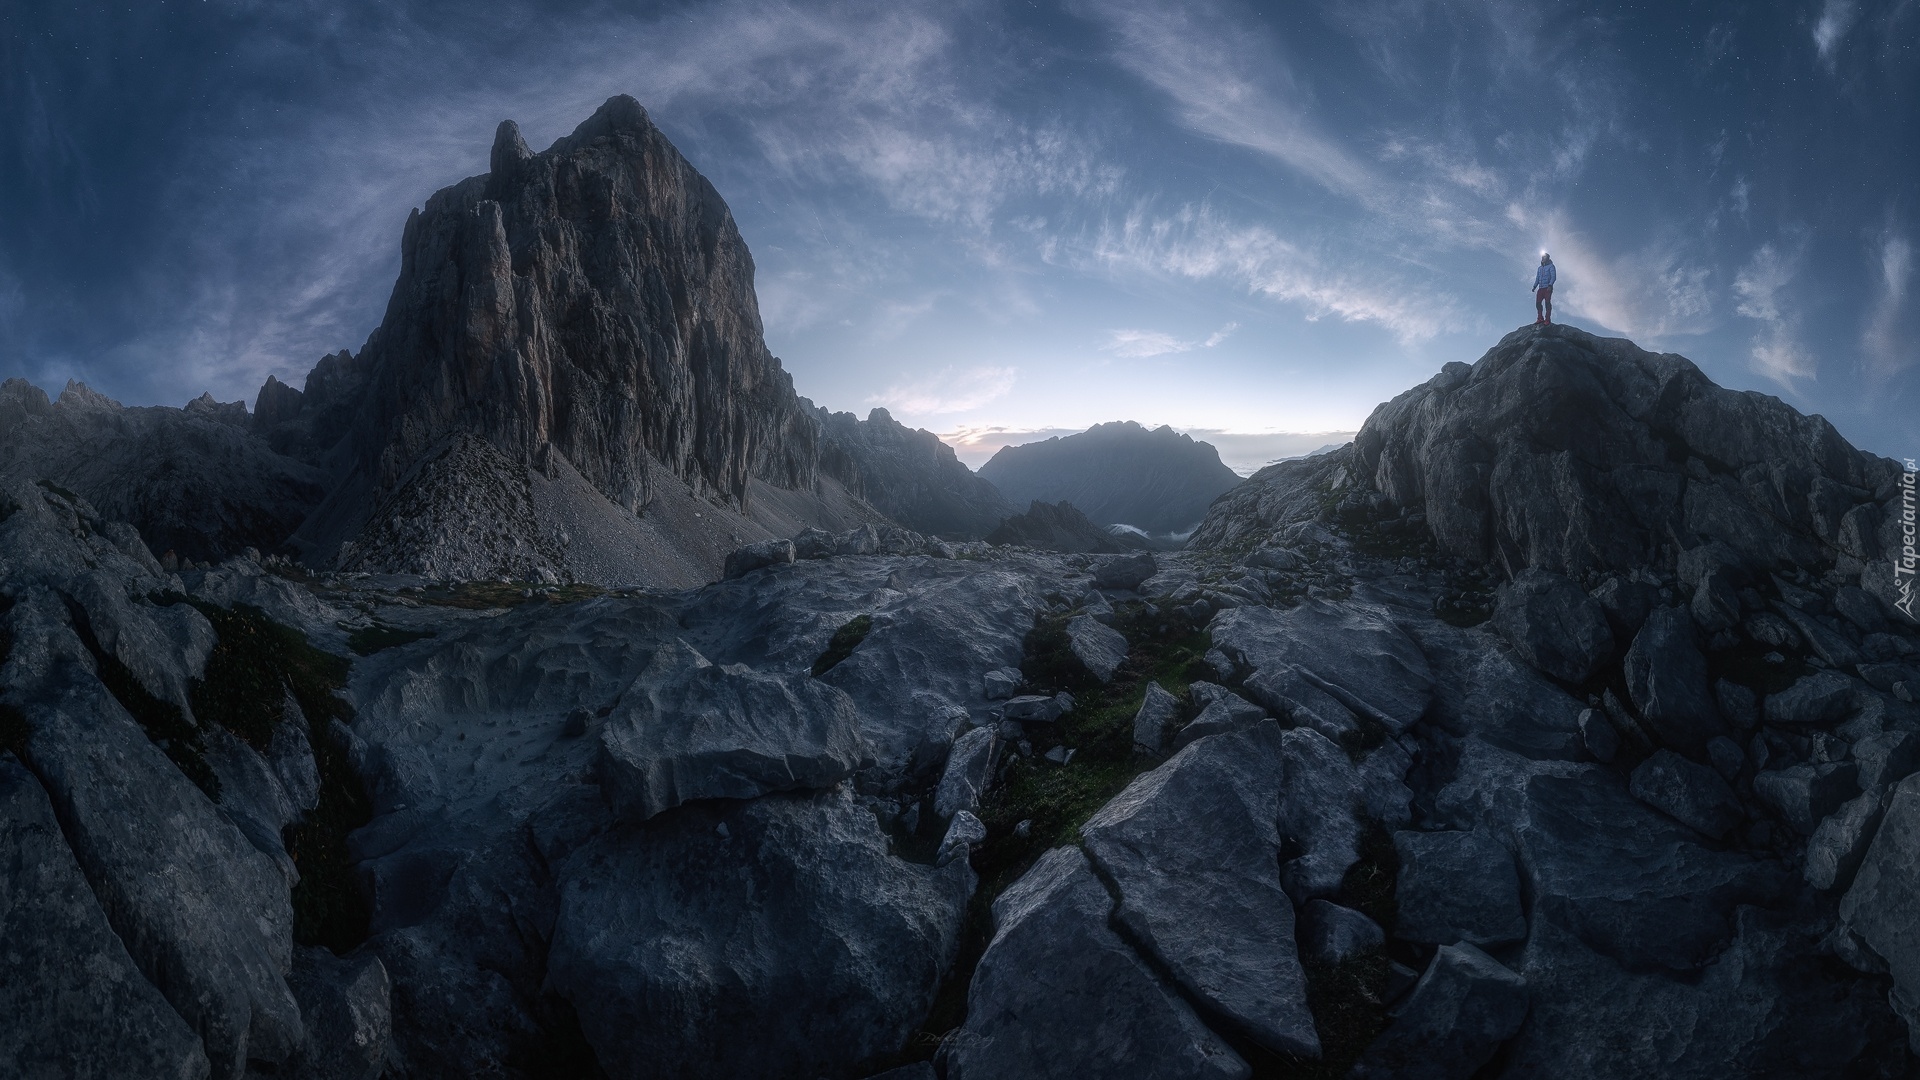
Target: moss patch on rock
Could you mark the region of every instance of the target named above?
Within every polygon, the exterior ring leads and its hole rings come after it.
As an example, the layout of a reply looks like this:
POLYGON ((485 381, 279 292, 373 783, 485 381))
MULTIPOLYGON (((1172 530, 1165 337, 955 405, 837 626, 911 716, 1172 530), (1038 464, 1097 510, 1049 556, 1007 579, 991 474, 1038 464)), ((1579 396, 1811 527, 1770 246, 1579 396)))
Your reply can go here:
POLYGON ((818 678, 849 657, 871 631, 873 623, 871 616, 862 614, 845 623, 834 633, 826 648, 813 664, 811 674, 818 678))

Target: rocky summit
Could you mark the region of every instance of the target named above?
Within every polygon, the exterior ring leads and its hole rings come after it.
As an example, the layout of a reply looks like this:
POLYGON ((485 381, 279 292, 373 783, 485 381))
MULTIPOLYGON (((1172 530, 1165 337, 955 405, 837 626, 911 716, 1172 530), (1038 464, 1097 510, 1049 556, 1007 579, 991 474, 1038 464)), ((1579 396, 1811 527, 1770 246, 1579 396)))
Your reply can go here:
POLYGON ((377 347, 326 361, 303 398, 266 390, 250 421, 216 403, 149 416, 71 390, 54 404, 10 385, 0 411, 19 447, 119 427, 209 461, 226 446, 258 466, 203 513, 136 500, 139 462, 105 448, 96 467, 16 451, 0 482, 0 1076, 329 1077, 764 1077, 772 1080, 1347 1077, 1905 1077, 1920 1073, 1920 627, 1889 604, 1905 474, 1774 399, 1718 389, 1685 360, 1561 327, 1525 329, 1379 408, 1350 447, 1272 467, 1214 501, 1186 551, 1068 552, 945 538, 874 519, 741 538, 692 586, 540 580, 613 518, 556 517, 552 482, 620 508, 664 487, 748 522, 755 501, 809 492, 806 423, 722 313, 672 339, 647 311, 743 272, 730 223, 629 103, 618 102, 544 156, 503 132, 491 174, 446 192, 409 227, 408 269, 377 347), (652 356, 731 357, 744 382, 714 401, 741 420, 719 444, 635 426, 579 430, 573 394, 612 402, 620 373, 568 355, 569 334, 606 331, 652 356), (304 469, 359 475, 372 499, 418 496, 354 536, 352 571, 264 553, 157 558, 150 541, 159 509, 225 537, 311 497, 304 469), (331 411, 328 394, 499 375, 522 404, 552 393, 556 408, 500 412, 502 396, 367 415, 331 411), (539 266, 566 266, 570 302, 631 321, 548 322, 539 266), (440 298, 494 288, 486 319, 444 322, 440 298), (559 223, 618 211, 605 252, 559 223))

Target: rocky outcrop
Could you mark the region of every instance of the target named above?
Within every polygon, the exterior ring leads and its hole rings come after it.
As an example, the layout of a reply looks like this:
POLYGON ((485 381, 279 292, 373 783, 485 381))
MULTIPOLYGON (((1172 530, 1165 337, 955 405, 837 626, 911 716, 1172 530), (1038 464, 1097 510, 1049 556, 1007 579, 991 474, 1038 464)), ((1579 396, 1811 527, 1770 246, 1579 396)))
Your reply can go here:
POLYGON ((895 521, 913 530, 951 540, 981 539, 1014 510, 994 485, 958 460, 953 450, 929 431, 908 428, 893 419, 886 409, 874 408, 863 422, 853 414, 816 410, 822 431, 821 469, 895 521))
POLYGON ((1882 553, 1878 530, 1898 472, 1894 463, 1853 450, 1824 419, 1802 415, 1773 397, 1720 389, 1686 359, 1558 325, 1512 332, 1472 367, 1458 364, 1377 409, 1354 439, 1355 477, 1401 505, 1424 508, 1434 541, 1446 553, 1583 577, 1591 572, 1674 565, 1681 553, 1709 540, 1723 543, 1752 569, 1785 564, 1839 568, 1856 576, 1882 553))
POLYGON ((1149 430, 1132 421, 1098 424, 1084 433, 1002 448, 980 471, 1013 506, 1031 502, 1071 502, 1096 523, 1129 525, 1151 535, 1182 534, 1192 529, 1206 514, 1208 505, 1218 496, 1241 483, 1241 477, 1224 465, 1213 447, 1164 426, 1149 430))
POLYGON ((1026 512, 1007 517, 984 538, 989 544, 1014 545, 1042 550, 1074 553, 1115 553, 1127 551, 1137 546, 1127 534, 1110 532, 1096 525, 1068 501, 1054 504, 1034 501, 1026 512))

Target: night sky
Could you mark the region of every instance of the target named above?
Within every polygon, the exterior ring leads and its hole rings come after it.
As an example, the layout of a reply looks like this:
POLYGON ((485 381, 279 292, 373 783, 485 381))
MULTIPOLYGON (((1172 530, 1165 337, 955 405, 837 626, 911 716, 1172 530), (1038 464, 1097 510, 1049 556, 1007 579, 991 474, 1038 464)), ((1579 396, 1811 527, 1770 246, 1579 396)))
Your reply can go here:
POLYGON ((494 125, 512 117, 540 150, 616 93, 631 93, 729 202, 755 258, 766 336, 804 394, 837 410, 887 406, 898 419, 943 433, 976 465, 999 444, 1119 418, 1169 424, 1216 442, 1236 468, 1343 439, 1375 405, 1532 320, 1531 271, 1544 247, 1560 267, 1555 312, 1566 322, 1690 357, 1720 384, 1773 394, 1833 421, 1856 445, 1891 456, 1920 455, 1920 300, 1915 300, 1914 243, 1920 228, 1920 0, 1569 4, 1530 2, 1161 3, 1036 0, 787 4, 728 0, 701 4, 143 2, 113 8, 0 0, 0 377, 24 376, 55 393, 72 376, 132 405, 252 397, 268 373, 297 384, 322 353, 359 346, 378 323, 397 272, 401 223, 435 189, 485 170, 494 125))

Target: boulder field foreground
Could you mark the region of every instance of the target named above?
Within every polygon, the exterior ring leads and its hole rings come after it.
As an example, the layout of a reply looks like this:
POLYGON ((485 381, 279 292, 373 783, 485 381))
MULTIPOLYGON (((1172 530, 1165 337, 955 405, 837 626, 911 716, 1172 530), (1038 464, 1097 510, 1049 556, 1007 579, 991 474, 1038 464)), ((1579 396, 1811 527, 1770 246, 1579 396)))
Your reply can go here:
POLYGON ((1920 1000, 1920 632, 1888 603, 1903 474, 1773 400, 1714 388, 1688 362, 1558 327, 1523 331, 1379 409, 1351 447, 1270 468, 1217 502, 1188 552, 1099 555, 939 541, 893 527, 801 535, 736 551, 726 580, 692 590, 604 589, 307 572, 283 560, 243 558, 179 573, 162 567, 135 531, 54 482, 9 481, 0 499, 5 665, 0 670, 0 1074, 25 1076, 614 1077, 1889 1077, 1912 1075, 1920 1000))
POLYGON ((996 512, 988 491, 891 418, 823 419, 801 401, 761 339, 748 256, 722 201, 627 98, 537 155, 503 125, 488 173, 441 192, 409 223, 394 306, 364 350, 323 360, 301 393, 270 383, 253 414, 206 400, 184 410, 130 410, 73 386, 55 402, 22 382, 0 387, 0 1077, 996 1080, 1303 1077, 1540 1078, 1905 1077, 1920 1071, 1920 626, 1896 607, 1911 576, 1912 476, 1772 398, 1717 388, 1688 361, 1560 326, 1524 329, 1378 408, 1349 447, 1271 467, 1215 499, 1184 551, 1059 552, 1033 544, 1089 531, 1040 503, 1008 544, 952 539, 996 512), (913 531, 877 505, 943 523, 913 531))

